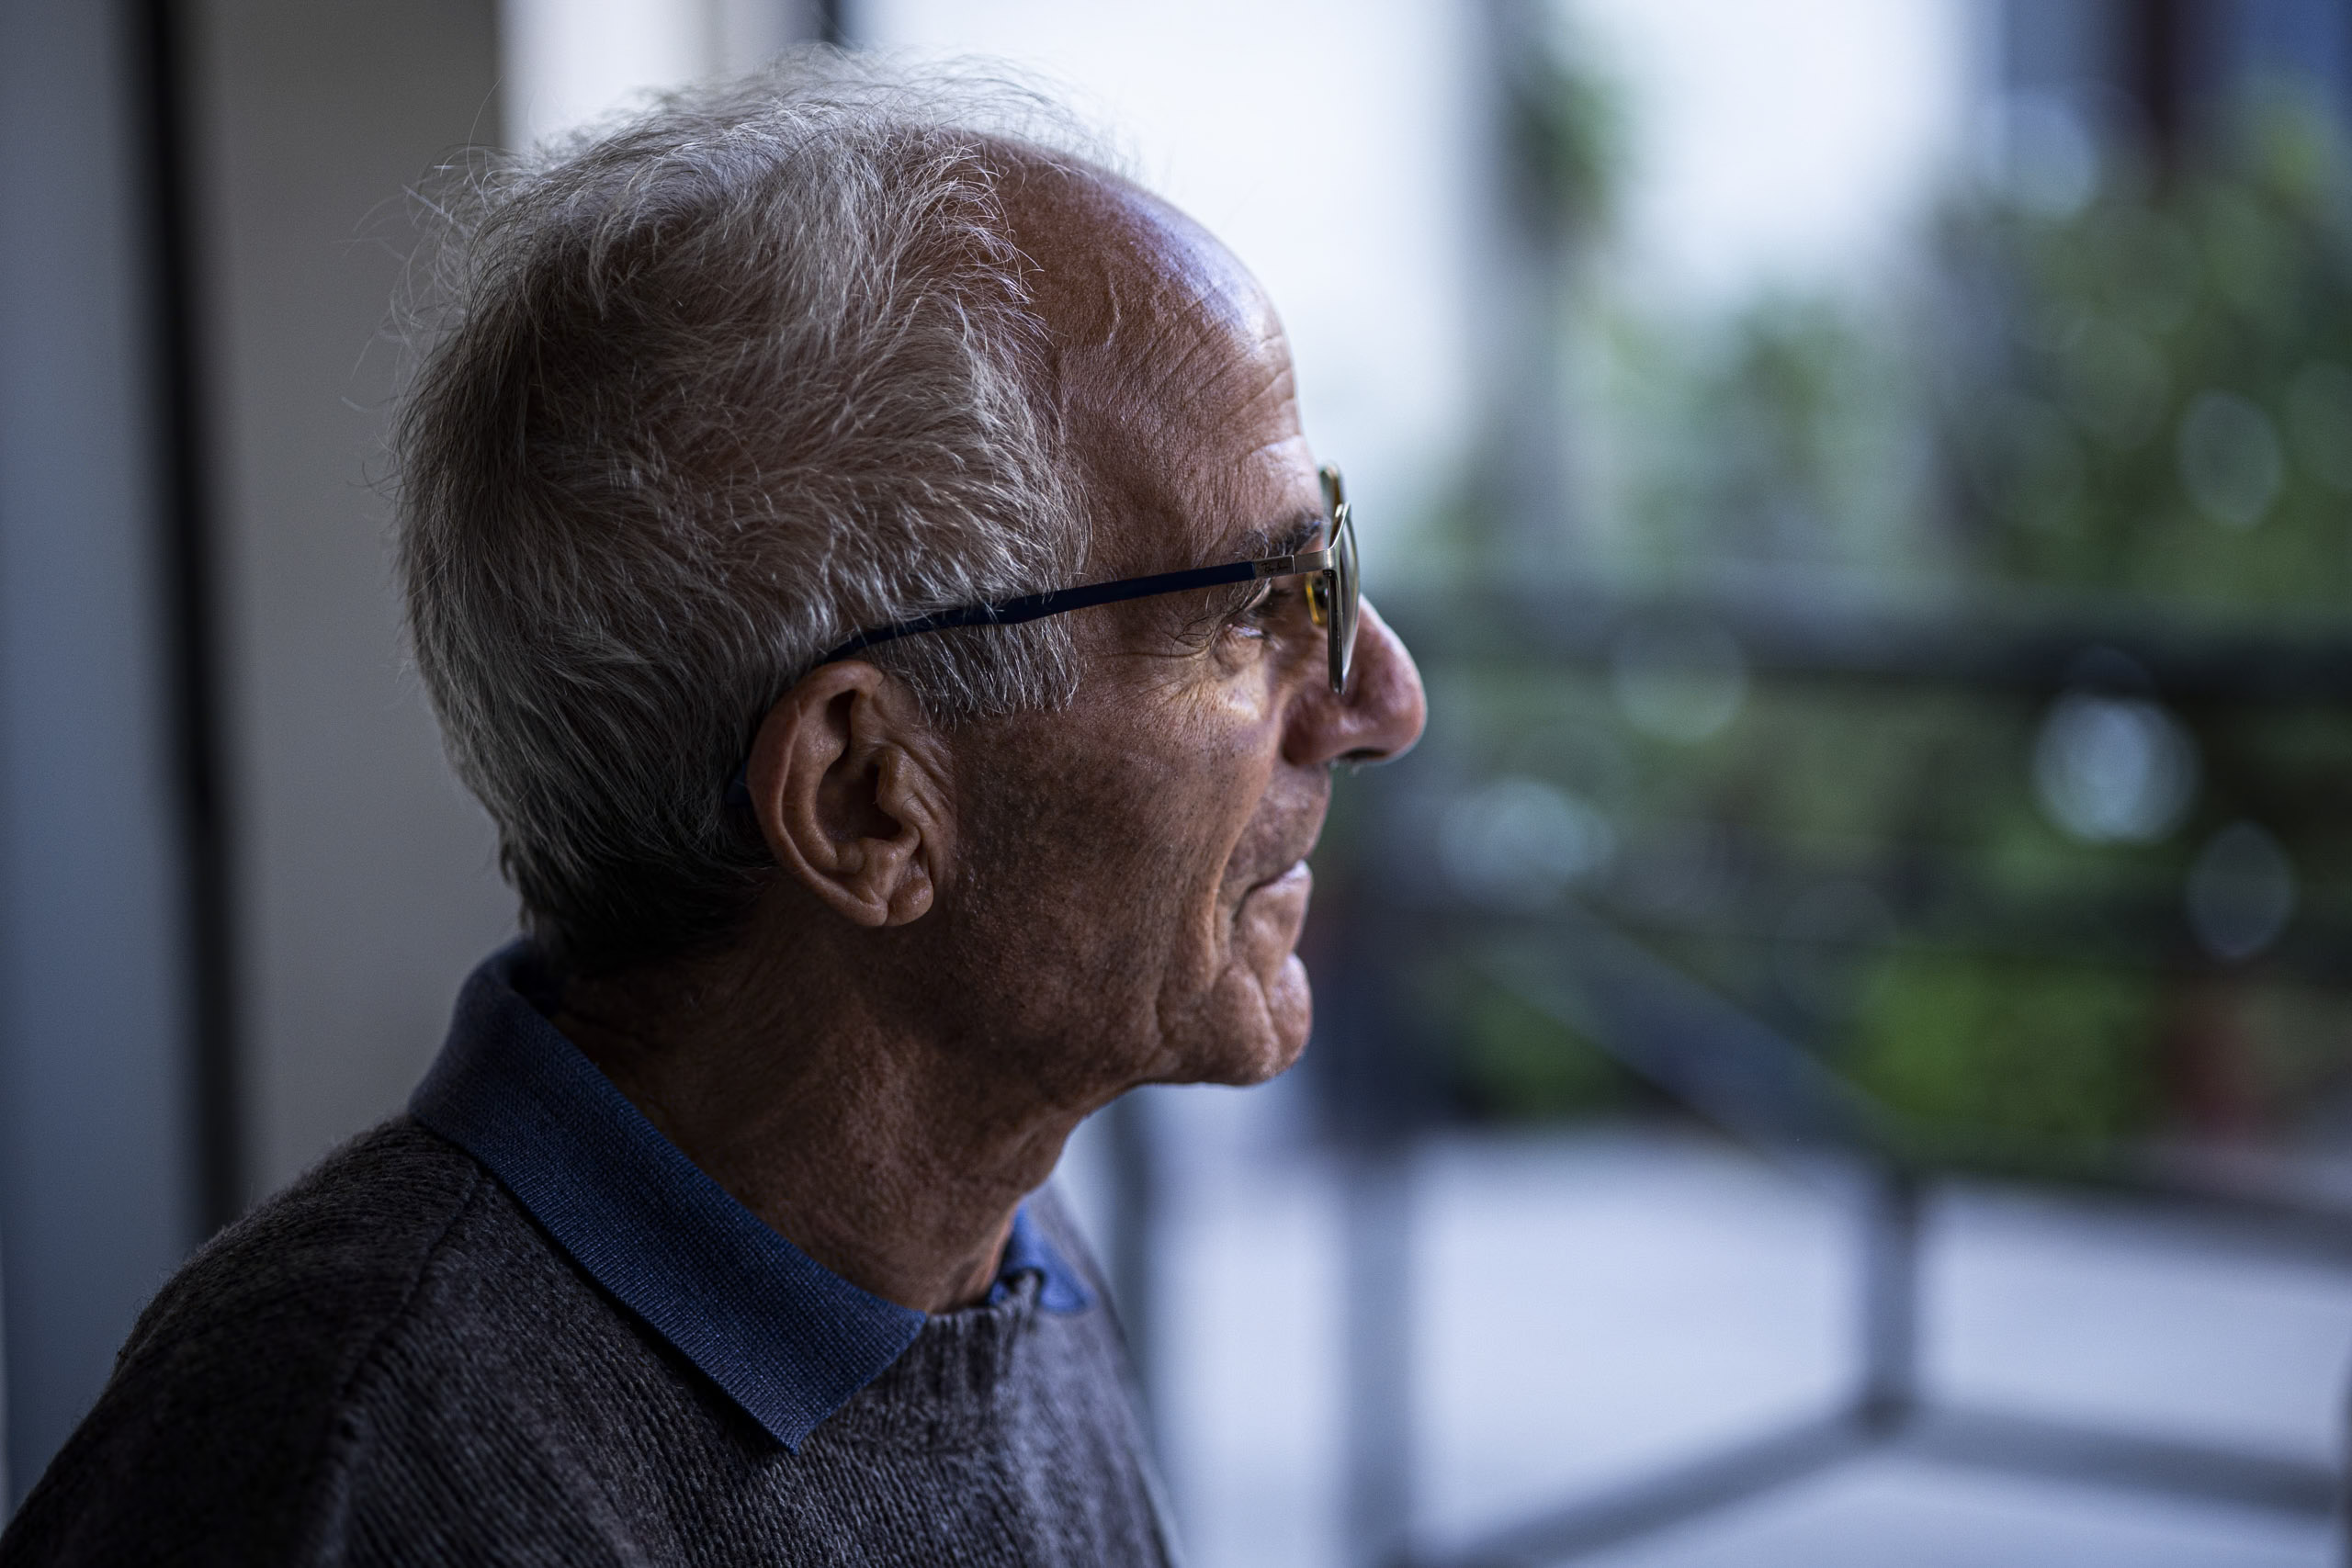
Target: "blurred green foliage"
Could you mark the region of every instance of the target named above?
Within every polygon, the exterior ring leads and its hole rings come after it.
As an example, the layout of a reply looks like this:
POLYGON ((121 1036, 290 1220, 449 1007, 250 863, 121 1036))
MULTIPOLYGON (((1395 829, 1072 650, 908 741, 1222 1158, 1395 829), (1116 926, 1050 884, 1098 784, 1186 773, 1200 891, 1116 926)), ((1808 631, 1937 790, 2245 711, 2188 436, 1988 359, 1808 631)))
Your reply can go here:
POLYGON ((2352 207, 2341 138, 2321 110, 2290 98, 2249 105, 2215 152, 2163 180, 2122 159, 2080 209, 2054 213, 1979 191, 1952 203, 1935 236, 1951 293, 1938 363, 1938 401, 1958 517, 1989 573, 2028 581, 2146 594, 2208 608, 2341 610, 2352 587, 2352 207))
POLYGON ((1883 589, 1951 566, 1922 512, 1932 477, 1924 382, 1909 355, 1914 335, 1888 329, 1883 302, 1774 293, 1719 321, 1668 319, 1598 299, 1590 308, 1582 351, 1590 482, 1581 516, 1595 569, 1628 588, 1649 589, 1795 569, 1835 574, 1871 573, 1883 589))
MULTIPOLYGON (((1580 573, 1631 603, 1704 603, 1794 592, 1888 608, 1985 606, 2058 626, 2125 615, 2140 626, 2352 631, 2352 171, 2337 126, 2305 102, 2254 100, 2181 166, 2159 174, 2123 147, 2103 148, 2098 179, 2061 201, 2030 183, 1963 182, 1933 212, 1913 273, 1871 291, 1770 295, 1707 319, 1662 311, 1608 265, 1608 219, 1633 126, 1590 73, 1546 67, 1519 125, 1578 229, 1570 276, 1580 573)), ((1502 661, 1433 665, 1430 749, 1464 784, 1456 814, 1500 783, 1556 796, 1552 819, 1607 824, 1609 860, 1559 886, 1713 990, 1812 1047, 1895 1114, 1922 1155, 2041 1172, 2098 1170, 2143 1140, 2182 1133, 2290 1133, 2330 1098, 2352 1105, 2352 996, 2313 970, 2202 952, 2183 911, 2197 857, 2231 823, 2256 823, 2292 865, 2295 931, 2352 931, 2352 726, 2328 705, 2171 705, 2195 772, 2187 808, 2146 834, 2091 842, 2036 789, 2036 750, 2052 720, 2048 697, 2019 691, 1737 672, 1714 703, 1676 705, 1627 674, 1623 643, 1598 670, 1502 661)), ((1452 1044, 1467 1108, 1499 1117, 1582 1115, 1642 1100, 1587 1035, 1482 980, 1473 953, 1439 962, 1419 1005, 1452 1044)), ((1465 514, 1464 554, 1508 536, 1465 514)))
POLYGON ((2077 1165, 2153 1128, 2159 1108, 2158 997, 2149 976, 2131 970, 1908 948, 1889 954, 1871 977, 1855 1020, 1848 1064, 1857 1083, 1906 1120, 1917 1152, 1932 1156, 2014 1165, 2077 1165))
POLYGON ((1555 6, 1498 11, 1499 20, 1528 34, 1510 51, 1504 109, 1505 148, 1528 215, 1542 225, 1561 225, 1577 231, 1599 232, 1611 220, 1625 169, 1630 129, 1623 96, 1610 77, 1583 64, 1583 40, 1574 36, 1572 18, 1555 6))
POLYGON ((1447 1021, 1453 1047, 1453 1087, 1471 1113, 1501 1121, 1533 1121, 1622 1111, 1649 1098, 1630 1074, 1585 1034, 1464 964, 1442 963, 1423 976, 1423 1005, 1447 1021))
MULTIPOLYGON (((1911 1147, 1922 1156, 2045 1174, 2104 1171, 2134 1139, 2179 1130, 2293 1128, 2352 1064, 2352 998, 2263 966, 2220 966, 2196 953, 2179 918, 2181 882, 2211 827, 2256 808, 2281 831, 2301 872, 2303 920, 2352 929, 2352 816, 2329 804, 2352 799, 2352 728, 2327 712, 2237 714, 2207 728, 2245 776, 2217 776, 2185 830, 2151 843, 2086 843, 2056 828, 2036 803, 2025 759, 2041 710, 2033 697, 2014 692, 1760 682, 1721 731, 1698 740, 1665 739, 1629 722, 1605 672, 1453 665, 1433 669, 1431 748, 1469 777, 1536 781, 1607 818, 1619 835, 1608 866, 1566 891, 1718 994, 1816 1050, 1908 1124, 1911 1147), (2233 1058, 2219 1087, 2177 1069, 2199 1030, 2233 1058)), ((1476 939, 1435 962, 1419 990, 1424 1029, 1449 1041, 1464 1109, 1504 1120, 1615 1113, 1657 1103, 1578 1029, 1503 991, 1477 967, 1476 939)))

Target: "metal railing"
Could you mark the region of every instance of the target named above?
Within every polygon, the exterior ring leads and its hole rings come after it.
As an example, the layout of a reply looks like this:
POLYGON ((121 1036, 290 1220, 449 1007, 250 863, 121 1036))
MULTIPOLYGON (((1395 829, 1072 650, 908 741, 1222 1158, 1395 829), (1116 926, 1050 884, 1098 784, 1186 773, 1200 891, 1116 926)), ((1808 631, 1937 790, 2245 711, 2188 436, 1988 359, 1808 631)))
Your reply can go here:
MULTIPOLYGON (((1928 1398, 1919 1377, 1922 1219, 1939 1178, 1905 1161, 1879 1131, 1892 1120, 1801 1047, 1737 1010, 1632 940, 1588 915, 1567 915, 1544 944, 1530 943, 1499 964, 1498 978, 1536 1007, 1566 1013, 1618 1061, 1724 1134, 1808 1182, 1829 1184, 1851 1208, 1860 1236, 1859 1338, 1850 1394, 1838 1406, 1712 1450, 1634 1482, 1574 1499, 1440 1556, 1413 1549, 1409 1477, 1412 1334, 1394 1282, 1410 1276, 1409 1130, 1341 1115, 1349 1247, 1349 1561, 1374 1568, 1523 1568, 1570 1562, 1803 1481, 1870 1453, 1893 1450, 1932 1462, 2201 1499, 2311 1518, 2335 1517, 2340 1503, 2335 1471, 2272 1455, 1928 1398)), ((2258 1227, 2273 1246, 2340 1262, 2352 1257, 2352 1219, 2238 1196, 2149 1191, 2188 1223, 2258 1227)), ((1380 1071, 1379 1052, 1351 1053, 1340 1070, 1359 1081, 1380 1071)))

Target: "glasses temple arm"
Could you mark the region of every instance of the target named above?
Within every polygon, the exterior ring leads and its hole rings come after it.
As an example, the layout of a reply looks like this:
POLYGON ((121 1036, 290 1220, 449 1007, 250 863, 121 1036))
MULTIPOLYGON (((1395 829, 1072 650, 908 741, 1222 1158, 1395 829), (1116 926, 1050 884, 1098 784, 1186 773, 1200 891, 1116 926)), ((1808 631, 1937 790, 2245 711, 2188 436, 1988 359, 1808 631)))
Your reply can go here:
POLYGON ((939 612, 865 632, 819 658, 817 664, 834 662, 877 645, 910 636, 968 626, 1018 624, 1096 605, 1327 569, 1322 559, 1329 551, 1163 573, 1058 590, 939 612))

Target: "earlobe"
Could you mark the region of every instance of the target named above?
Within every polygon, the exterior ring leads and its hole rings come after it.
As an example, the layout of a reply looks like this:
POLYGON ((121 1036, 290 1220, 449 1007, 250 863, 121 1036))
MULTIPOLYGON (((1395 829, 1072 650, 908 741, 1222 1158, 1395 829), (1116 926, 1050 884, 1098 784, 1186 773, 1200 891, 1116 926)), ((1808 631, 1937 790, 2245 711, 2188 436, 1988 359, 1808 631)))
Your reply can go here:
POLYGON ((909 923, 930 912, 953 840, 944 742, 907 688, 871 664, 847 660, 820 668, 776 703, 759 729, 746 770, 752 807, 771 852, 782 866, 837 913, 857 925, 875 929, 909 923))

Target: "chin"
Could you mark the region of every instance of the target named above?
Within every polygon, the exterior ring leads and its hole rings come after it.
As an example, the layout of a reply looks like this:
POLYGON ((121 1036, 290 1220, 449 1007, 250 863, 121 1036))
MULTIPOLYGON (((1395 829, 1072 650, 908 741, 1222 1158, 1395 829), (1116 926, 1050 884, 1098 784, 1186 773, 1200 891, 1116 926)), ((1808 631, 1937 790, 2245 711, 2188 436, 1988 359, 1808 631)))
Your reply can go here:
POLYGON ((1261 1051, 1237 1053, 1237 1058, 1189 1081, 1235 1088, 1250 1088, 1270 1081, 1293 1066, 1304 1053, 1305 1040, 1295 1043, 1270 1043, 1261 1051))
POLYGON ((1173 1083, 1245 1089, 1264 1084, 1288 1069, 1303 1053, 1303 1048, 1276 1048, 1260 1055, 1239 1055, 1220 1063, 1204 1065, 1200 1069, 1166 1080, 1173 1083))
POLYGON ((1277 980, 1259 992, 1262 999, 1187 1055, 1190 1064, 1169 1081, 1244 1088, 1264 1083, 1290 1069, 1305 1053, 1312 1023, 1311 994, 1303 963, 1293 953, 1283 965, 1277 980))

